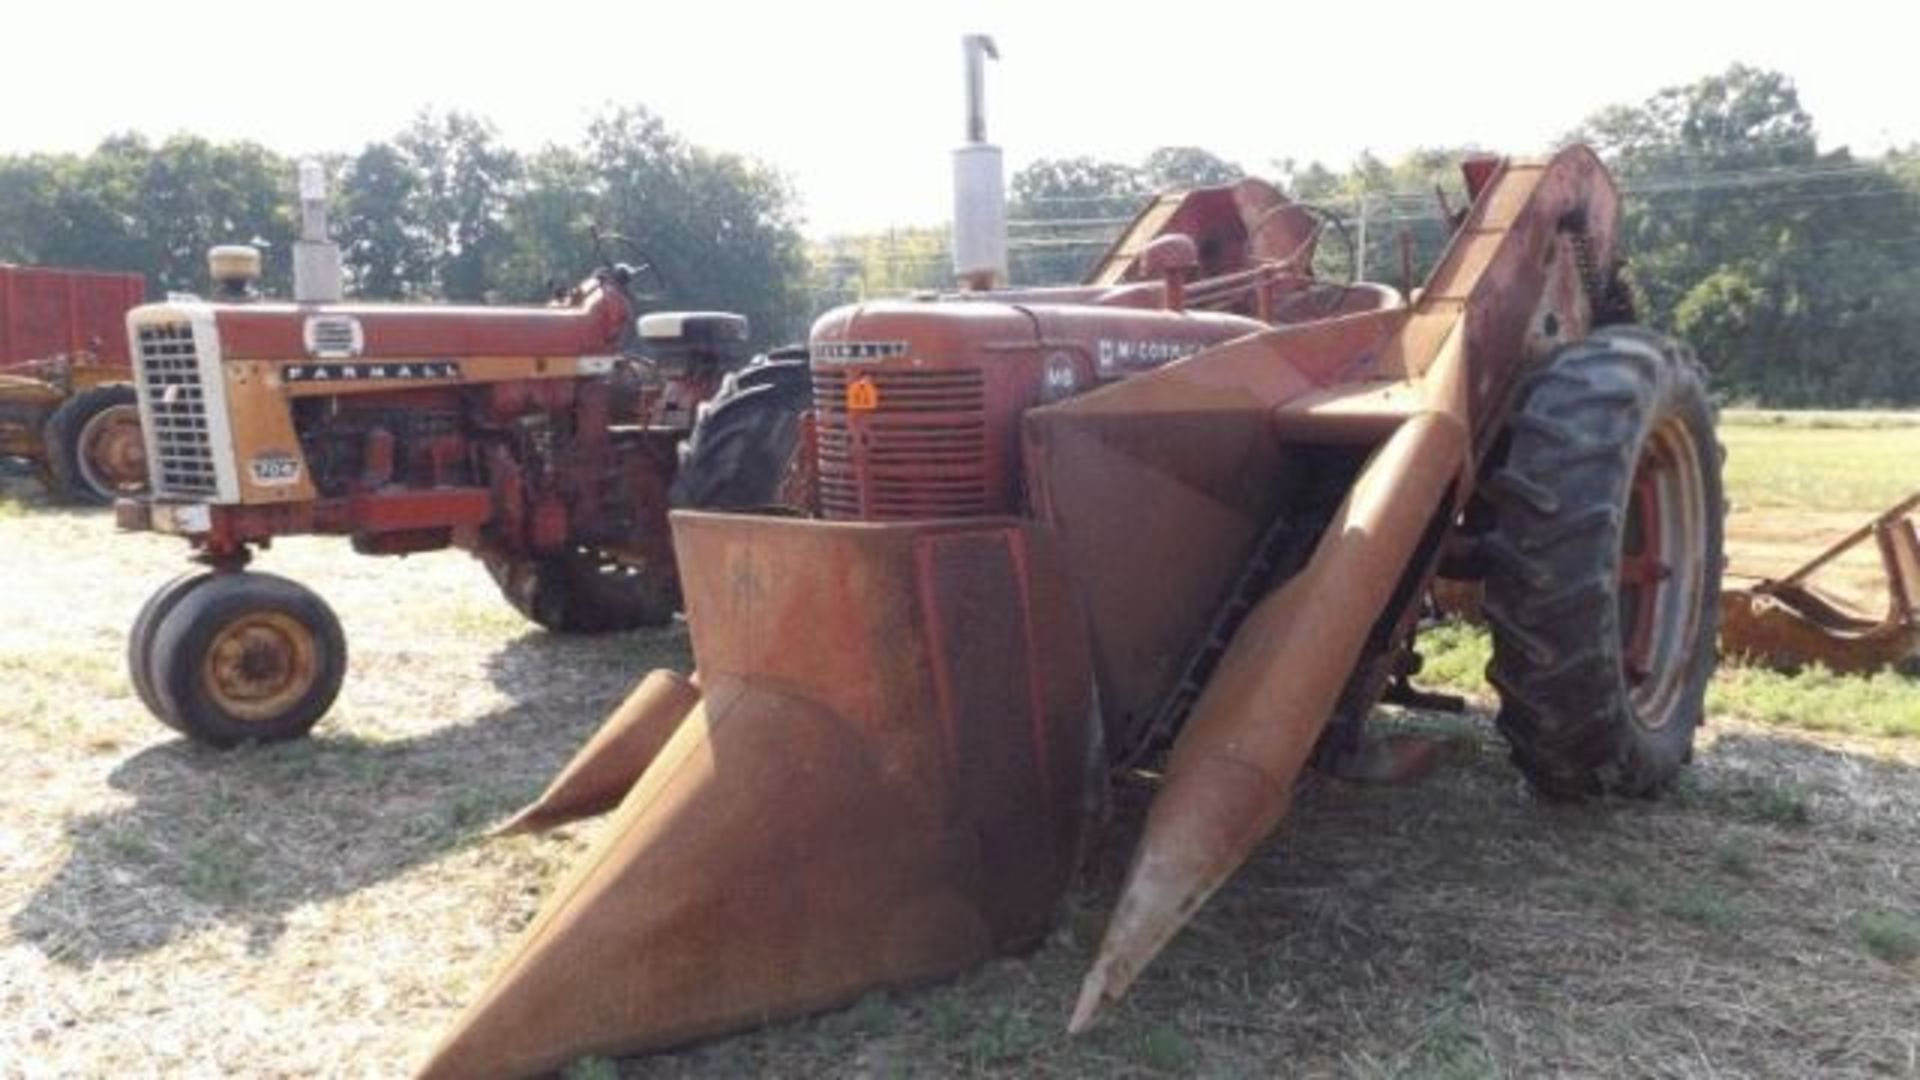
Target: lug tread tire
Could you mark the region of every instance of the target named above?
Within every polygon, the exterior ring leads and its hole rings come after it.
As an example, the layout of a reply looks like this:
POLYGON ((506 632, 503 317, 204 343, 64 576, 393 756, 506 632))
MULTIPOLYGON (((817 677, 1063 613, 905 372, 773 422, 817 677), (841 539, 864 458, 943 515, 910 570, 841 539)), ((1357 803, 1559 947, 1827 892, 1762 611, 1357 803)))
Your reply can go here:
POLYGON ((1685 345, 1638 327, 1609 327, 1561 351, 1530 379, 1508 428, 1511 442, 1504 462, 1483 487, 1499 521, 1485 549, 1489 562, 1485 608, 1495 644, 1488 675, 1502 702, 1496 723, 1511 745, 1513 760, 1538 791, 1551 798, 1656 794, 1690 758, 1693 735, 1703 716, 1705 685, 1714 667, 1724 507, 1711 409, 1701 368, 1685 345), (1635 716, 1623 670, 1617 582, 1622 533, 1637 461, 1654 431, 1677 416, 1698 459, 1706 504, 1704 550, 1695 633, 1686 665, 1666 724, 1650 728, 1635 716))
POLYGON ((693 430, 682 447, 680 465, 670 491, 670 502, 675 508, 726 510, 755 510, 773 506, 800 440, 802 417, 812 409, 811 373, 804 350, 783 349, 729 374, 716 395, 702 407, 693 430))
POLYGON ((523 560, 489 557, 484 560, 503 596, 523 617, 553 633, 593 635, 624 632, 670 624, 680 598, 671 567, 622 569, 609 557, 589 548, 523 560))

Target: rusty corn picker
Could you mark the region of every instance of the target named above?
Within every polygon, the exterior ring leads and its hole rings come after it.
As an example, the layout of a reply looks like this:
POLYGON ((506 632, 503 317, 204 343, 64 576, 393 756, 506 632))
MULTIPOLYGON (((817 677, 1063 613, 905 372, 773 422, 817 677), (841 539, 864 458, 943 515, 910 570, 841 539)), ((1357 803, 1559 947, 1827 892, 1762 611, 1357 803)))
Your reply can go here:
POLYGON ((587 1053, 642 1053, 843 1004, 874 988, 925 983, 1042 941, 1075 874, 1112 769, 1146 763, 1163 776, 1099 953, 1069 1014, 1072 1032, 1094 1023, 1285 816, 1304 767, 1365 771, 1367 714, 1409 663, 1423 591, 1436 574, 1485 578, 1501 728, 1521 772, 1556 797, 1656 793, 1687 761, 1714 659, 1723 506, 1712 420, 1699 369, 1682 345, 1628 324, 1613 276, 1620 196, 1597 157, 1577 146, 1542 162, 1468 161, 1466 206, 1433 273, 1413 292, 1313 276, 1324 220, 1257 181, 1162 196, 1143 212, 1083 286, 862 304, 828 312, 812 329, 814 516, 678 512, 671 521, 699 674, 652 673, 514 828, 536 829, 611 810, 612 820, 422 1069, 433 1078, 533 1074, 587 1053))

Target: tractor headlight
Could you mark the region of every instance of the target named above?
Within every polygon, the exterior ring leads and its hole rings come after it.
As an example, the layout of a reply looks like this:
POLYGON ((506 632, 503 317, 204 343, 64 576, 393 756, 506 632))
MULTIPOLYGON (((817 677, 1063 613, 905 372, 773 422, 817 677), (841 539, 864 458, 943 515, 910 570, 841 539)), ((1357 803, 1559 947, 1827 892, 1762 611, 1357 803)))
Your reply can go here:
POLYGON ((1070 354, 1063 352, 1055 352, 1048 356, 1043 365, 1040 399, 1044 403, 1053 403, 1071 396, 1079 390, 1079 374, 1070 354))

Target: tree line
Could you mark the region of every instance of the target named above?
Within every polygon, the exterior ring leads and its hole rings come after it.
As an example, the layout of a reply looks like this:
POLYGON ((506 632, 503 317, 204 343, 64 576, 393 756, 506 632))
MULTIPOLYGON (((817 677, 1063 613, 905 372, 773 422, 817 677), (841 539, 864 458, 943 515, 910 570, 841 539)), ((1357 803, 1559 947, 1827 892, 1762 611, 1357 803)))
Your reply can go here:
MULTIPOLYGON (((651 306, 722 308, 747 314, 763 341, 776 341, 804 331, 808 317, 804 257, 793 194, 783 176, 750 158, 694 146, 643 107, 613 108, 593 120, 578 143, 524 154, 502 144, 489 122, 460 112, 423 114, 393 138, 323 160, 334 179, 332 217, 351 296, 372 300, 536 301, 583 276, 598 261, 594 229, 627 239, 599 244, 612 259, 653 263, 666 294, 648 298, 651 306)), ((135 134, 111 137, 88 155, 38 154, 0 157, 0 261, 144 272, 154 295, 205 290, 205 251, 218 243, 250 242, 264 248, 266 290, 288 293, 296 214, 293 162, 256 143, 218 143, 186 134, 155 143, 135 134)))
MULTIPOLYGON (((1565 137, 1597 148, 1627 194, 1623 238, 1642 318, 1694 342, 1727 399, 1778 405, 1920 405, 1920 146, 1870 159, 1819 149, 1815 123, 1782 73, 1740 66, 1591 116, 1565 137)), ((667 286, 657 305, 730 308, 748 314, 763 342, 801 336, 811 316, 838 302, 950 285, 947 230, 928 226, 803 242, 794 194, 782 176, 752 159, 691 144, 642 107, 606 110, 576 143, 523 154, 503 145, 487 121, 461 113, 424 114, 392 138, 326 160, 335 179, 335 222, 353 294, 372 299, 531 301, 595 263, 590 226, 625 235, 660 268, 667 286)), ((269 289, 285 291, 293 223, 292 164, 258 144, 116 136, 85 154, 0 157, 0 260, 144 271, 157 292, 203 288, 205 248, 241 239, 266 247, 269 289)), ((1416 282, 1445 246, 1445 210, 1462 202, 1456 163, 1474 147, 1431 147, 1388 162, 1367 154, 1342 169, 1278 159, 1262 170, 1292 196, 1323 207, 1334 224, 1319 248, 1322 275, 1416 282)), ((1200 147, 1173 146, 1131 163, 1079 157, 1038 159, 1009 178, 1010 272, 1018 284, 1077 281, 1154 191, 1235 180, 1248 170, 1200 147)))

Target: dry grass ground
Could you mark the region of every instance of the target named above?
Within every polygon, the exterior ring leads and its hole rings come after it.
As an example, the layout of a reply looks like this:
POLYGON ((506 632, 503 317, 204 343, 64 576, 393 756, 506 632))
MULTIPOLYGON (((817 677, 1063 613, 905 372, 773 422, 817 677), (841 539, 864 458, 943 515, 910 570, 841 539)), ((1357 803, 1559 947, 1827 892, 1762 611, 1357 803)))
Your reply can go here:
MULTIPOLYGON (((1460 741, 1459 763, 1416 786, 1384 790, 1310 779, 1294 816, 1147 974, 1130 1000, 1090 1037, 1068 1042, 1061 1028, 1123 866, 1144 788, 1124 791, 1113 834, 1051 943, 1030 957, 1000 962, 943 987, 873 996, 848 1010, 643 1062, 581 1062, 579 1076, 910 1075, 1129 1076, 1920 1075, 1920 743, 1745 721, 1730 710, 1714 718, 1682 790, 1666 801, 1555 809, 1530 797, 1483 718, 1396 717, 1392 722, 1442 727, 1460 741)), ((105 514, 48 509, 12 480, 0 505, 0 745, 9 781, 0 787, 0 1075, 401 1075, 421 1057, 597 826, 546 839, 482 840, 479 833, 542 784, 645 668, 689 661, 679 631, 562 641, 528 630, 462 555, 376 561, 319 540, 279 544, 264 565, 315 585, 341 612, 353 658, 344 698, 309 743, 218 754, 187 746, 144 715, 123 679, 123 632, 146 593, 181 566, 181 551, 158 537, 114 536, 105 514)), ((1792 430, 1757 441, 1792 458, 1792 430)), ((1920 685, 1890 690, 1920 715, 1920 685)))

